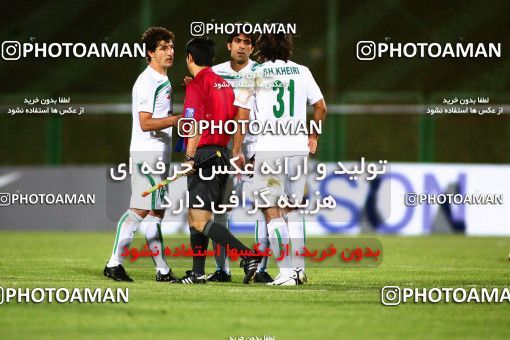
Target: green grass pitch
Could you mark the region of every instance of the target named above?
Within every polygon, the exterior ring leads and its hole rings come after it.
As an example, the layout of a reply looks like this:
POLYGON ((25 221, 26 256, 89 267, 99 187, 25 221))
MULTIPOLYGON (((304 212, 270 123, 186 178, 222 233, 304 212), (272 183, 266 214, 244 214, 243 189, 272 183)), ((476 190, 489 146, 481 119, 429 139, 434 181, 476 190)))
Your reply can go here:
MULTIPOLYGON (((510 303, 495 304, 455 303, 420 304, 409 303, 394 307, 383 306, 380 302, 380 289, 387 285, 406 287, 488 287, 510 287, 510 264, 507 257, 510 246, 510 238, 446 236, 413 237, 375 236, 383 243, 384 259, 379 268, 350 269, 328 268, 309 268, 308 273, 309 283, 303 286, 287 287, 272 287, 241 283, 242 269, 233 268, 233 284, 180 285, 155 282, 153 269, 150 262, 127 264, 128 272, 135 281, 129 287, 129 304, 104 304, 12 303, 0 305, 0 338, 123 338, 222 339, 273 336, 277 339, 404 338, 510 338, 510 303)), ((0 287, 28 288, 43 287, 113 288, 127 286, 102 277, 102 270, 111 250, 114 233, 0 232, 0 287)), ((189 268, 173 267, 174 272, 180 276, 189 268)), ((213 270, 214 260, 208 261, 209 271, 213 270)), ((314 239, 309 238, 308 243, 313 245, 314 239)), ((276 273, 273 266, 269 272, 276 273)))

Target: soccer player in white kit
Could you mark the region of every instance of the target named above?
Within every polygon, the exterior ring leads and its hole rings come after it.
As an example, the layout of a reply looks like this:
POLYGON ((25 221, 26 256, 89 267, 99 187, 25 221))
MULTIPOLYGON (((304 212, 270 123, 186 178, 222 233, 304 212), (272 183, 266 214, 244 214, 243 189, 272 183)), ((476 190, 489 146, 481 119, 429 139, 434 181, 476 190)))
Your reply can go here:
POLYGON ((156 280, 168 282, 176 279, 166 262, 163 252, 163 241, 161 233, 161 223, 164 216, 164 210, 161 206, 167 189, 163 188, 143 198, 141 193, 168 177, 168 165, 170 161, 172 131, 171 126, 176 124, 180 116, 172 116, 172 88, 167 75, 168 69, 173 65, 174 57, 174 45, 175 37, 173 33, 162 27, 151 27, 142 36, 142 43, 146 45, 148 66, 139 76, 133 87, 132 94, 132 113, 133 121, 130 151, 131 160, 133 167, 131 177, 131 195, 130 208, 123 214, 118 223, 112 254, 103 272, 105 276, 117 281, 132 281, 122 265, 124 259, 122 255, 125 247, 129 247, 136 231, 142 222, 145 226, 145 236, 151 252, 158 253, 153 259, 156 269, 156 280), (158 173, 144 170, 144 162, 152 169, 161 169, 156 167, 157 161, 166 164, 164 173, 158 173))
MULTIPOLYGON (((245 84, 247 79, 253 74, 256 63, 249 58, 254 49, 256 39, 255 35, 238 32, 234 32, 228 36, 227 43, 227 48, 230 53, 231 60, 216 65, 212 67, 213 71, 227 81, 232 87, 236 95, 245 84)), ((225 254, 225 248, 221 247, 222 251, 216 258, 217 268, 216 272, 208 276, 208 281, 219 282, 230 282, 231 278, 228 259, 225 254)), ((259 248, 262 252, 267 246, 268 241, 267 228, 264 220, 256 220, 256 230, 255 232, 256 242, 261 244, 259 248)), ((258 267, 257 272, 254 277, 254 282, 259 283, 267 283, 273 280, 266 270, 268 257, 264 257, 258 267)), ((248 160, 254 157, 254 149, 256 141, 256 136, 247 133, 244 139, 242 148, 244 154, 248 160)), ((251 180, 248 176, 244 175, 239 178, 231 178, 233 188, 237 195, 240 196, 245 183, 251 180)), ((228 226, 230 225, 231 217, 231 210, 225 214, 219 215, 215 215, 215 221, 221 222, 228 226)), ((253 110, 250 110, 250 119, 255 119, 253 110)), ((213 250, 216 246, 213 241, 213 250)), ((231 190, 226 193, 231 193, 231 190)))
MULTIPOLYGON (((303 217, 297 209, 280 209, 277 204, 278 200, 282 195, 292 201, 299 203, 303 200, 306 177, 302 174, 295 180, 290 179, 296 176, 297 166, 305 164, 303 159, 316 152, 318 136, 315 131, 309 135, 305 133, 283 134, 258 134, 255 149, 255 171, 253 180, 247 189, 251 193, 267 189, 270 208, 263 209, 267 224, 271 249, 274 255, 279 257, 281 251, 280 244, 287 245, 291 240, 292 248, 291 255, 277 262, 280 272, 274 281, 268 284, 277 285, 294 285, 306 282, 304 257, 292 256, 295 251, 303 249, 306 237, 303 217), (289 165, 289 173, 264 175, 260 173, 260 165, 265 162, 274 165, 279 161, 283 166, 285 157, 289 165)), ((238 120, 248 120, 250 108, 255 107, 256 120, 263 125, 269 123, 296 124, 300 121, 306 123, 306 109, 307 103, 314 108, 313 120, 318 124, 323 122, 326 115, 326 105, 322 94, 309 69, 289 60, 293 49, 292 36, 287 34, 262 34, 257 43, 260 66, 255 69, 255 81, 252 88, 237 96, 235 104, 239 107, 238 120)), ((239 132, 234 140, 233 157, 240 156, 239 165, 243 163, 245 158, 241 150, 243 136, 239 132)))

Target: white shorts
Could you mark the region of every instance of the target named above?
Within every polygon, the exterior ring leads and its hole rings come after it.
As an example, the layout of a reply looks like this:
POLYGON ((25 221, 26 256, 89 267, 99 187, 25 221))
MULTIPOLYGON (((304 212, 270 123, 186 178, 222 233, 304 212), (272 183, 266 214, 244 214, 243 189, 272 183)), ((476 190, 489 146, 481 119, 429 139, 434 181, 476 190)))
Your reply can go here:
POLYGON ((152 153, 147 152, 141 153, 139 152, 135 153, 131 152, 132 165, 131 186, 132 194, 131 192, 130 208, 133 208, 145 210, 162 210, 161 205, 166 202, 165 197, 168 191, 166 186, 159 189, 153 192, 146 197, 142 197, 142 193, 167 178, 169 173, 169 164, 170 157, 163 157, 162 152, 152 153), (145 174, 141 171, 144 161, 153 169, 156 169, 156 162, 162 161, 165 165, 165 171, 161 174, 149 173, 145 174))
POLYGON ((255 196, 254 192, 260 193, 263 192, 270 206, 276 206, 278 201, 281 197, 292 202, 302 203, 306 182, 306 175, 303 174, 304 159, 309 157, 300 155, 296 156, 278 157, 262 159, 256 158, 254 175, 252 179, 244 183, 244 190, 246 190, 249 198, 253 201, 258 200, 262 203, 266 203, 260 199, 260 194, 255 196), (272 169, 277 169, 279 163, 283 171, 277 174, 262 174, 260 170, 263 163, 270 165, 272 169), (287 166, 284 165, 286 161, 287 166), (301 168, 301 171, 297 168, 301 168))

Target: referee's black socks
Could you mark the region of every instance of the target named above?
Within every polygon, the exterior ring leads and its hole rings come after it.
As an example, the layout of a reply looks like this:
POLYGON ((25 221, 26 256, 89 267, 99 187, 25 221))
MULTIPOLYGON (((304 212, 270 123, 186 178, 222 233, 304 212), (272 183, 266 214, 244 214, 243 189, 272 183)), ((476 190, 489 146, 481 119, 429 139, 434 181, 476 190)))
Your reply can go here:
MULTIPOLYGON (((194 228, 190 226, 190 239, 191 245, 193 250, 204 251, 204 252, 208 249, 209 238, 194 228)), ((193 272, 200 276, 205 274, 205 268, 206 256, 193 256, 193 269, 192 267, 193 272)))
POLYGON ((203 234, 211 239, 225 247, 229 246, 230 248, 235 249, 239 251, 250 251, 251 249, 247 247, 240 241, 222 224, 209 220, 203 230, 203 234))

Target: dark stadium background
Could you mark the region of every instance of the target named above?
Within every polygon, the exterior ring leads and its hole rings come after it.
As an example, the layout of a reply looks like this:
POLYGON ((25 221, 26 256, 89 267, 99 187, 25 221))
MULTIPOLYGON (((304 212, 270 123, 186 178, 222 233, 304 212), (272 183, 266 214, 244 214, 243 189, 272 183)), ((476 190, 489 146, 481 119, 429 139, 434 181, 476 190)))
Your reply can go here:
MULTIPOLYGON (((169 72, 174 91, 174 102, 182 103, 184 92, 180 84, 186 73, 183 48, 190 35, 190 23, 194 21, 212 22, 296 22, 298 34, 293 60, 310 68, 324 93, 330 108, 318 156, 321 161, 355 160, 362 156, 372 159, 387 159, 393 162, 506 163, 510 161, 510 122, 508 115, 460 117, 444 115, 428 116, 424 114, 402 112, 386 113, 365 113, 335 112, 334 105, 350 104, 363 105, 389 104, 436 105, 441 103, 443 97, 466 96, 489 96, 492 107, 509 102, 510 60, 508 56, 510 1, 326 1, 274 1, 268 2, 188 1, 75 1, 71 4, 61 1, 11 2, 0 16, 2 24, 0 40, 47 42, 137 42, 141 33, 152 24, 166 26, 176 34, 174 67, 169 72), (502 58, 480 59, 383 58, 376 61, 360 61, 356 59, 356 43, 361 40, 400 42, 501 42, 502 58)), ((25 116, 8 116, 5 107, 20 105, 26 96, 69 96, 72 103, 130 103, 131 86, 144 65, 141 59, 39 59, 16 62, 0 61, 0 106, 4 109, 0 118, 0 165, 87 164, 119 163, 127 159, 131 125, 130 112, 57 117, 25 116)), ((226 61, 225 36, 212 36, 216 42, 217 62, 226 61)))
MULTIPOLYGON (((144 59, 31 58, 0 62, 0 290, 6 289, 129 287, 129 304, 104 304, 0 302, 0 339, 125 338, 159 337, 175 339, 338 339, 347 338, 418 339, 510 339, 510 303, 465 303, 408 301, 397 306, 384 306, 384 288, 415 289, 415 296, 427 288, 508 289, 509 285, 510 155, 510 0, 437 0, 419 1, 379 0, 161 1, 139 0, 81 1, 45 0, 37 1, 2 1, 0 13, 0 41, 36 42, 135 43, 149 26, 162 25, 176 33, 174 67, 168 72, 177 109, 185 96, 180 82, 187 73, 183 53, 192 22, 234 23, 239 21, 296 23, 298 36, 293 60, 310 68, 324 94, 329 109, 317 159, 331 170, 323 181, 307 180, 307 194, 333 195, 338 205, 334 211, 322 211, 306 220, 306 246, 318 252, 338 242, 361 242, 366 238, 380 242, 383 254, 376 266, 328 267, 319 263, 307 265, 308 284, 291 287, 269 287, 241 284, 245 273, 232 262, 232 282, 201 285, 170 285, 155 281, 152 258, 123 262, 134 283, 115 282, 103 277, 103 269, 112 249, 117 222, 128 207, 131 191, 130 180, 112 181, 110 169, 128 161, 132 119, 130 109, 132 84, 145 66, 144 59), (405 43, 502 43, 502 58, 483 59, 384 58, 360 62, 355 55, 358 41, 405 43), (84 115, 8 115, 8 108, 22 106, 25 98, 70 98, 72 107, 86 106, 84 115), (505 107, 504 115, 442 114, 426 115, 426 108, 441 105, 444 98, 490 98, 489 107, 505 107), (434 203, 408 204, 407 194, 448 195, 506 195, 503 205, 434 203), (388 160, 388 171, 373 181, 349 179, 332 171, 338 161, 357 166, 363 156, 367 163, 388 160), (95 194, 97 201, 90 205, 6 202, 1 199, 42 195, 95 194), (99 104, 108 109, 90 109, 91 104, 99 104)), ((162 227, 166 245, 173 248, 189 238, 186 213, 166 214, 162 227)), ((230 230, 247 242, 254 241, 255 217, 243 220, 242 210, 231 219, 230 230)), ((228 60, 225 35, 214 35, 218 63, 228 60)), ((182 261, 168 260, 177 277, 192 267, 189 256, 182 261)), ((168 186, 170 199, 179 198, 187 191, 185 179, 168 186)), ((139 232, 133 246, 141 250, 147 239, 139 232)), ((216 265, 213 258, 206 261, 207 273, 214 272, 216 265)), ((274 277, 278 271, 272 259, 267 270, 274 277)), ((172 161, 182 160, 182 155, 174 154, 172 161)))

